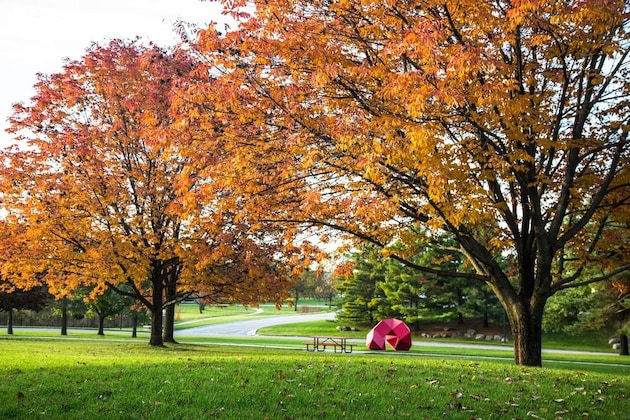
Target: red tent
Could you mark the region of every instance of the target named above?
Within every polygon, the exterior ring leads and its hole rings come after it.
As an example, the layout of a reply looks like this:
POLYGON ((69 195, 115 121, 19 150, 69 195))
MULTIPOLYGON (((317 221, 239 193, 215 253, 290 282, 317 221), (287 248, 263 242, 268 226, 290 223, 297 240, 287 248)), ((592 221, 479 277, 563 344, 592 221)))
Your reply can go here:
POLYGON ((396 350, 410 350, 412 343, 411 332, 408 326, 401 320, 391 318, 380 321, 368 334, 366 338, 366 346, 371 350, 385 350, 386 342, 396 350))

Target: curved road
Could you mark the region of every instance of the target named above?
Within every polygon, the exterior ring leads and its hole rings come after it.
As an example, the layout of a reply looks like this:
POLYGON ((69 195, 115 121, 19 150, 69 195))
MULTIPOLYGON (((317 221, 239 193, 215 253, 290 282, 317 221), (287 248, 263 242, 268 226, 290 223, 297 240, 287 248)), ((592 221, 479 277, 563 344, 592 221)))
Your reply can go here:
MULTIPOLYGON (((335 319, 336 315, 334 312, 271 316, 243 320, 233 321, 212 325, 188 328, 184 330, 179 330, 177 335, 189 337, 235 336, 255 336, 258 329, 265 327, 277 325, 319 320, 335 319)), ((470 348, 493 350, 501 349, 511 351, 511 346, 496 344, 468 343, 459 343, 435 342, 428 340, 414 340, 413 344, 431 347, 470 348)), ((587 354, 600 355, 610 353, 606 352, 579 351, 575 350, 543 349, 543 353, 587 354)), ((352 341, 364 341, 358 339, 352 341)))
MULTIPOLYGON (((258 329, 270 326, 317 320, 334 319, 337 315, 333 312, 320 313, 269 316, 243 320, 223 322, 218 324, 187 328, 176 332, 176 336, 191 337, 236 336, 255 336, 258 329)), ((434 342, 427 340, 414 341, 413 345, 460 348, 495 349, 511 350, 511 346, 496 344, 458 343, 434 342)), ((603 355, 614 354, 607 351, 587 351, 552 349, 543 349, 543 354, 548 353, 583 354, 603 355)), ((17 328, 26 328, 31 331, 45 331, 58 330, 58 328, 26 327, 13 327, 17 328)), ((107 334, 126 334, 129 332, 115 329, 107 329, 107 334)), ((75 331, 94 332, 94 329, 69 328, 69 331, 75 331)), ((353 339, 353 340, 361 343, 362 339, 353 339)), ((626 363, 618 366, 627 367, 626 363)), ((189 323, 199 322, 196 320, 189 323)))
POLYGON ((257 330, 264 327, 285 324, 310 321, 330 319, 335 319, 336 314, 332 312, 320 313, 293 315, 269 316, 245 320, 234 321, 211 325, 188 328, 184 330, 180 330, 178 335, 187 336, 255 336, 257 330))

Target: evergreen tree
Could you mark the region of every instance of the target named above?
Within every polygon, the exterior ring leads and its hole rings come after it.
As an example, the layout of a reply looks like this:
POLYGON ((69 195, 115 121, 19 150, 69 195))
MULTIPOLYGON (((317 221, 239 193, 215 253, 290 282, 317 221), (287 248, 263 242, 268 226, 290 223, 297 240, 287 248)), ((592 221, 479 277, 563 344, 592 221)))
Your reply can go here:
MULTIPOLYGON (((379 320, 392 317, 402 319, 409 325, 417 329, 423 320, 431 319, 456 320, 463 324, 466 318, 482 318, 486 327, 490 319, 498 321, 504 313, 497 299, 487 285, 482 283, 472 285, 458 278, 446 277, 439 275, 424 275, 396 259, 386 258, 374 247, 368 247, 351 255, 352 271, 338 288, 344 295, 343 313, 340 318, 357 323, 374 323, 379 320)), ((427 235, 415 233, 416 237, 413 248, 399 246, 395 251, 409 254, 408 260, 421 265, 434 268, 436 273, 470 271, 462 255, 453 257, 454 240, 447 235, 432 239, 427 235)))
POLYGON ((374 313, 374 308, 383 296, 377 296, 377 290, 376 286, 378 282, 384 280, 383 260, 379 250, 373 247, 368 246, 350 255, 351 266, 351 270, 344 281, 340 281, 336 288, 343 296, 342 310, 338 318, 343 322, 347 322, 353 325, 372 325, 377 319, 374 313))

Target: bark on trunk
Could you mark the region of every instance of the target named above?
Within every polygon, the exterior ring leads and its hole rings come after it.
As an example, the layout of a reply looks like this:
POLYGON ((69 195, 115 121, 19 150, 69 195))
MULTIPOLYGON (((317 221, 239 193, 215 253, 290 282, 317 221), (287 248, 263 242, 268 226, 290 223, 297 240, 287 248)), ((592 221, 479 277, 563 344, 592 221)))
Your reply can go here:
POLYGON ((174 337, 175 306, 175 299, 177 291, 177 284, 173 278, 169 278, 169 281, 165 289, 166 293, 166 301, 170 302, 165 309, 164 329, 163 338, 164 343, 177 343, 174 337))
POLYGON ((160 347, 164 346, 163 337, 162 335, 163 319, 162 309, 155 309, 151 311, 151 332, 149 345, 152 346, 160 347))
POLYGON ((12 335, 13 333, 13 309, 9 309, 8 314, 7 329, 7 333, 8 335, 12 335))
POLYGON ((174 338, 174 330, 175 308, 175 304, 171 304, 166 307, 165 311, 164 328, 163 341, 166 343, 178 343, 174 338))
POLYGON ((67 303, 67 299, 63 298, 62 306, 62 310, 61 331, 61 335, 65 336, 66 335, 67 335, 68 322, 67 303))
POLYGON ((104 323, 105 317, 100 315, 98 315, 98 331, 97 335, 99 335, 104 336, 104 323))
POLYGON ((620 345, 621 343, 620 351, 620 355, 622 355, 626 356, 630 355, 629 352, 628 338, 627 334, 621 332, 620 337, 620 345))
POLYGON ((149 345, 163 348, 164 344, 162 333, 163 333, 163 311, 162 313, 163 295, 164 289, 163 284, 160 278, 152 280, 153 292, 153 300, 151 310, 151 332, 149 345))
POLYGON ((512 334, 514 342, 514 355, 515 365, 532 366, 538 367, 542 366, 542 310, 536 311, 529 311, 521 307, 519 308, 512 308, 511 315, 509 319, 512 334))
POLYGON ((136 338, 137 336, 138 317, 137 313, 135 311, 132 316, 132 338, 136 338))

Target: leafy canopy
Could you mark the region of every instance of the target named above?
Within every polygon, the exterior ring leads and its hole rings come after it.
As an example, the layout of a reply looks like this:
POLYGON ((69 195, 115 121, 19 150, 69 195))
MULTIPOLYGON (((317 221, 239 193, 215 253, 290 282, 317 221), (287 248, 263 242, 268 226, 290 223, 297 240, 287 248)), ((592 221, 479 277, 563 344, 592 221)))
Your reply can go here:
MULTIPOLYGON (((227 122, 225 134, 235 151, 226 180, 242 185, 250 204, 270 220, 334 229, 385 248, 404 236, 417 223, 453 234, 477 273, 466 278, 489 283, 507 311, 515 341, 517 363, 540 364, 541 317, 547 298, 562 289, 608 278, 628 270, 627 244, 618 240, 627 228, 630 110, 628 5, 622 0, 538 1, 338 1, 322 2, 274 0, 255 4, 237 0, 221 2, 242 21, 238 29, 221 34, 211 27, 200 35, 198 47, 221 87, 218 111, 227 122), (508 254, 515 264, 503 268, 495 257, 508 254)), ((427 273, 432 270, 409 262, 407 253, 385 251, 427 273)))
POLYGON ((16 284, 47 283, 52 293, 61 296, 70 294, 81 285, 91 286, 93 296, 112 287, 139 300, 155 314, 175 300, 194 291, 230 301, 255 304, 262 299, 281 301, 289 275, 280 254, 285 244, 274 240, 273 232, 250 231, 244 219, 237 220, 229 207, 221 204, 222 192, 214 187, 211 169, 219 157, 206 154, 201 146, 213 134, 191 123, 183 97, 200 80, 193 75, 198 63, 184 50, 167 50, 133 41, 115 40, 104 46, 93 44, 80 60, 67 62, 60 73, 40 76, 30 105, 18 104, 11 122, 18 144, 2 152, 2 184, 3 204, 8 212, 2 267, 3 273, 16 284), (169 295, 163 301, 163 291, 168 287, 169 295))

